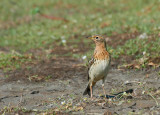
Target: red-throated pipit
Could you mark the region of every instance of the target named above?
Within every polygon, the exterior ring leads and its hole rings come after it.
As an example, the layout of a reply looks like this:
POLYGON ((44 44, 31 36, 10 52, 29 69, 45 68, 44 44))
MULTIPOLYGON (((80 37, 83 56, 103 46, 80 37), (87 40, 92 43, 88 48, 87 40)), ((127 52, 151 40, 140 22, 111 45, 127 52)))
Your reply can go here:
POLYGON ((96 48, 95 48, 93 57, 89 62, 88 77, 88 81, 89 79, 88 85, 83 94, 84 95, 88 94, 89 95, 90 95, 92 99, 93 95, 93 86, 95 85, 97 81, 102 80, 102 86, 105 97, 106 95, 104 87, 105 78, 107 77, 108 71, 110 67, 111 57, 110 59, 110 54, 107 52, 106 47, 106 42, 104 38, 100 36, 91 36, 93 37, 89 37, 95 42, 96 46, 96 48))

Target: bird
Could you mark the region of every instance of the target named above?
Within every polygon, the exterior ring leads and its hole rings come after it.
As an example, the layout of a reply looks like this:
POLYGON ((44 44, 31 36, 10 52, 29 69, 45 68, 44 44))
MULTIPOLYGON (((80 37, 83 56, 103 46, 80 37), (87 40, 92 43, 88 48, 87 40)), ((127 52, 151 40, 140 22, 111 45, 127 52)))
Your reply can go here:
POLYGON ((106 93, 104 87, 105 80, 107 76, 110 66, 111 61, 111 57, 109 53, 106 48, 106 43, 105 39, 102 36, 94 35, 90 37, 87 37, 94 41, 96 46, 94 52, 92 59, 89 61, 88 72, 88 83, 87 87, 84 92, 83 95, 87 95, 88 94, 92 99, 93 97, 93 88, 95 85, 97 81, 102 80, 102 87, 104 95, 106 96, 106 93))

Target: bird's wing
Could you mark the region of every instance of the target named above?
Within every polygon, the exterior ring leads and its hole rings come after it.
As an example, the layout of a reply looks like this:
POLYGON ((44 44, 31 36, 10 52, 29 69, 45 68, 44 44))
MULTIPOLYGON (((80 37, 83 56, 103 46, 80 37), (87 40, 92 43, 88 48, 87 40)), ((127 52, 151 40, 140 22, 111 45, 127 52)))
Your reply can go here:
POLYGON ((89 80, 89 70, 92 65, 94 62, 94 58, 93 56, 89 62, 88 67, 88 82, 89 80))

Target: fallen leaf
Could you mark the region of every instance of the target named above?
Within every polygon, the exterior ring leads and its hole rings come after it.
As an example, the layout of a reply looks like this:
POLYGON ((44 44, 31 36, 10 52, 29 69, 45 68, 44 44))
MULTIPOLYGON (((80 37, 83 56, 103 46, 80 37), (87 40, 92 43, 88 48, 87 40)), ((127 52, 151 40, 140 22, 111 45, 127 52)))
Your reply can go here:
POLYGON ((134 68, 139 69, 140 69, 140 65, 135 65, 134 68))
POLYGON ((152 62, 148 63, 149 66, 154 66, 157 65, 152 62))
POLYGON ((76 111, 83 110, 83 107, 81 106, 79 107, 78 108, 77 106, 76 111))

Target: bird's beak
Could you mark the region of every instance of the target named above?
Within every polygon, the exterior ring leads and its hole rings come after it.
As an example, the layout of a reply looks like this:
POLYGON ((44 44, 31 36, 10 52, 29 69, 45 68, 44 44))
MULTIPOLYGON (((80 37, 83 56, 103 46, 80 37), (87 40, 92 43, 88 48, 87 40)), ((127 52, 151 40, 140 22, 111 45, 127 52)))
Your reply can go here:
POLYGON ((92 36, 90 36, 86 38, 90 39, 94 39, 93 38, 92 36))

